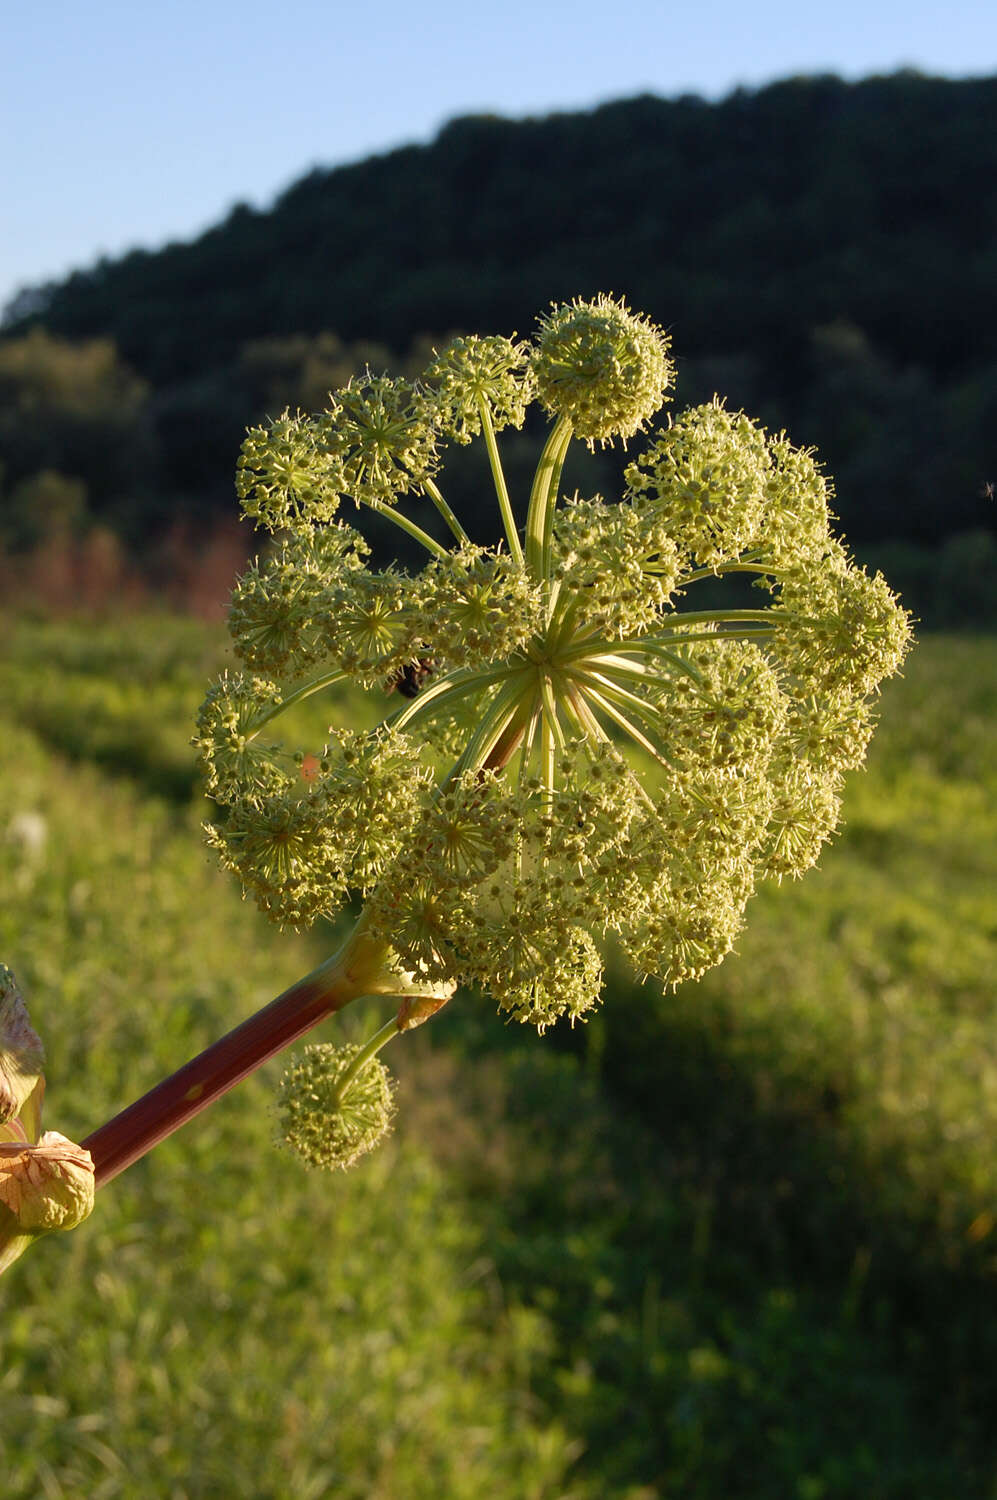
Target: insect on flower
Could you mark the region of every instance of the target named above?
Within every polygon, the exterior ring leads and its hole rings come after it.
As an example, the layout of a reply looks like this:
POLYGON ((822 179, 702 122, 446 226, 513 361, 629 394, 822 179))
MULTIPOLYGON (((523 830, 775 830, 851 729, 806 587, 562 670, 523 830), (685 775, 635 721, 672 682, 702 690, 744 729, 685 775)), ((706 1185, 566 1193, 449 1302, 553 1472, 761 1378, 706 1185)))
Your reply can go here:
POLYGON ((410 700, 415 698, 435 670, 436 663, 432 657, 420 656, 413 662, 407 663, 399 669, 387 686, 387 692, 396 691, 402 696, 410 700))

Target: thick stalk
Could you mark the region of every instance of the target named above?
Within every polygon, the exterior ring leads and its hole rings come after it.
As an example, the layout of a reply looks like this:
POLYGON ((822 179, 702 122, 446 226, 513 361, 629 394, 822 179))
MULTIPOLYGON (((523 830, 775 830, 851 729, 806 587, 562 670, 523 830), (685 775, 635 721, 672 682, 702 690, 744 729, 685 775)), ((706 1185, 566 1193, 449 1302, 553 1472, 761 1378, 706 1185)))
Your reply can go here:
POLYGON ((453 673, 431 687, 423 689, 404 709, 399 710, 384 721, 384 725, 400 730, 408 726, 415 718, 424 716, 431 717, 442 708, 447 709, 469 693, 479 692, 515 674, 520 668, 501 667, 493 670, 478 671, 469 669, 463 674, 453 673))
POLYGON ((483 770, 501 771, 513 757, 523 740, 526 729, 526 723, 517 715, 507 726, 492 748, 482 765, 483 770))
MULTIPOLYGON (((704 623, 731 624, 754 622, 765 624, 792 619, 792 614, 787 610, 776 608, 766 609, 739 609, 692 611, 677 611, 667 619, 660 622, 661 628, 672 630, 684 629, 691 625, 704 623)), ((667 645, 668 637, 661 638, 667 645)), ((647 637, 652 641, 656 637, 647 637)))
POLYGON ((497 745, 503 743, 510 725, 521 725, 525 722, 521 711, 523 690, 522 684, 513 680, 506 683, 489 706, 486 713, 442 784, 447 785, 465 771, 490 768, 494 765, 491 757, 497 745))
POLYGON ((347 674, 344 670, 336 669, 324 673, 307 682, 254 718, 250 727, 249 738, 254 738, 264 726, 293 705, 302 701, 320 690, 346 680, 347 674))
POLYGON ((383 516, 398 526, 416 540, 437 558, 444 559, 448 556, 447 550, 414 522, 393 506, 384 504, 371 506, 376 514, 383 516))
POLYGON ((351 1085, 371 1060, 399 1031, 404 1029, 397 1016, 393 1016, 390 1021, 376 1031, 361 1048, 339 1080, 334 1095, 337 1106, 341 1104, 351 1085))
POLYGON ((682 585, 707 578, 724 576, 729 574, 746 573, 769 576, 777 579, 787 577, 787 571, 761 562, 746 561, 720 564, 714 568, 703 567, 687 574, 682 579, 682 585))
POLYGON ((582 689, 583 695, 594 704, 616 725, 659 763, 671 770, 673 763, 652 742, 639 726, 633 722, 616 707, 609 697, 588 682, 582 689))
POLYGON ((558 420, 549 436, 537 468, 531 493, 526 532, 526 559, 531 572, 536 579, 548 579, 550 567, 550 542, 554 504, 563 465, 572 434, 572 423, 563 415, 558 420))
POLYGON ((13 1214, 3 1206, 0 1216, 0 1276, 16 1261, 33 1242, 51 1231, 22 1232, 17 1227, 13 1214))

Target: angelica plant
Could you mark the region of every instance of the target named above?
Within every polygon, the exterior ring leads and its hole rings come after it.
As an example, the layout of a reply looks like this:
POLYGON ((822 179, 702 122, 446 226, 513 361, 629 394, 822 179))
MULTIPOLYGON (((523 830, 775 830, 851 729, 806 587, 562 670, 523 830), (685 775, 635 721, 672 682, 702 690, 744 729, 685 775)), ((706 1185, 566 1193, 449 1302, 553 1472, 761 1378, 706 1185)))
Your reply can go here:
POLYGON ((216 812, 206 834, 223 865, 276 924, 300 929, 360 898, 363 909, 343 947, 315 972, 83 1142, 100 1185, 316 1022, 362 996, 395 996, 398 1014, 360 1047, 311 1046, 283 1078, 279 1104, 282 1138, 313 1164, 343 1167, 372 1146, 388 1126, 393 1102, 379 1050, 465 986, 490 997, 507 1017, 539 1027, 583 1019, 600 1000, 606 940, 625 953, 637 974, 670 987, 701 975, 730 952, 757 882, 806 872, 837 825, 843 776, 864 758, 879 682, 899 668, 910 643, 909 620, 883 579, 859 568, 831 529, 830 486, 814 456, 715 400, 663 422, 626 469, 622 497, 561 495, 561 473, 571 441, 605 445, 642 435, 668 399, 674 373, 666 333, 610 296, 551 308, 532 339, 461 337, 435 355, 418 382, 369 375, 334 394, 321 414, 286 413, 247 434, 236 473, 242 512, 273 539, 233 589, 229 625, 238 665, 209 687, 194 738, 216 812), (496 497, 496 544, 473 543, 442 489, 446 447, 483 442, 496 497), (294 745, 280 738, 280 715, 305 698, 345 682, 373 698, 380 722, 369 733, 334 724, 324 745, 294 745), (509 492, 498 446, 502 430, 521 427, 534 400, 552 421, 528 496, 509 492), (369 511, 404 532, 425 554, 416 571, 374 567, 361 524, 369 511), (698 585, 736 575, 754 582, 756 607, 703 605, 698 585), (431 501, 440 521, 431 534, 412 516, 411 497, 431 501))

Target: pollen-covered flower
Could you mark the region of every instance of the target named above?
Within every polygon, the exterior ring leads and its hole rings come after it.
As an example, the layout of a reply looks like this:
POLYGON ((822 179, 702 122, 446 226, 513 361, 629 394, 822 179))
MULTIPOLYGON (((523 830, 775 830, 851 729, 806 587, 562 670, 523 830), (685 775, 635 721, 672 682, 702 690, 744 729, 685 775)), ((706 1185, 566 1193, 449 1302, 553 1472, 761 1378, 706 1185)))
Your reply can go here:
POLYGON ((698 978, 720 962, 729 952, 742 925, 745 902, 750 891, 737 881, 716 876, 683 881, 680 872, 677 879, 663 875, 651 900, 643 906, 627 944, 627 951, 637 971, 673 987, 684 981, 698 978))
POLYGON ((326 654, 325 635, 337 588, 349 585, 351 575, 362 569, 370 550, 359 532, 341 523, 332 523, 324 527, 284 538, 266 560, 255 560, 233 588, 228 622, 235 652, 253 672, 265 674, 304 670, 326 654))
POLYGON ((324 421, 285 411, 278 419, 250 430, 244 441, 237 466, 236 487, 244 515, 270 531, 306 529, 332 520, 347 481, 337 456, 328 449, 324 421))
POLYGON ((718 400, 681 414, 626 471, 631 494, 667 529, 675 545, 687 553, 697 565, 712 568, 733 561, 756 543, 766 512, 766 486, 770 476, 771 460, 764 433, 742 414, 730 414, 718 400))
POLYGON ((523 650, 543 624, 543 597, 537 582, 508 554, 469 545, 451 551, 445 558, 430 563, 418 577, 418 598, 423 636, 434 657, 449 669, 483 666, 494 661, 507 660, 523 650))
POLYGON ((264 789, 254 780, 246 796, 230 798, 220 821, 207 827, 208 838, 225 867, 236 873, 263 911, 282 925, 304 927, 320 915, 332 916, 345 901, 350 890, 369 891, 417 823, 430 775, 407 738, 386 730, 370 736, 344 730, 331 741, 312 776, 295 780, 288 776, 264 789))
POLYGON ((577 436, 592 446, 597 442, 605 446, 618 436, 625 440, 643 429, 648 419, 661 407, 675 370, 668 357, 669 337, 647 319, 631 312, 623 301, 601 294, 592 301, 577 300, 555 307, 542 318, 531 365, 539 399, 547 412, 567 418, 577 436))
POLYGON ((657 517, 639 513, 632 505, 608 504, 599 497, 584 501, 575 497, 555 515, 553 532, 554 574, 569 589, 576 606, 576 624, 595 627, 609 639, 619 639, 648 630, 669 609, 680 575, 680 559, 675 540, 657 517))
POLYGON ((343 673, 364 687, 383 685, 402 667, 415 659, 424 633, 421 616, 415 606, 412 579, 392 571, 374 573, 366 569, 357 569, 345 574, 340 573, 328 591, 325 610, 318 624, 318 636, 323 656, 338 660, 343 673))
POLYGON ((531 352, 505 338, 462 338, 434 357, 421 383, 371 377, 332 396, 327 414, 249 443, 241 482, 257 511, 294 532, 237 584, 230 625, 247 673, 221 678, 201 711, 197 741, 219 815, 209 834, 222 859, 275 921, 301 926, 362 896, 364 930, 416 984, 477 986, 511 1016, 540 1025, 584 1016, 601 993, 601 945, 611 937, 639 971, 670 986, 703 973, 731 949, 757 881, 805 871, 837 825, 843 774, 862 760, 879 682, 899 667, 910 641, 909 620, 883 580, 858 568, 831 530, 830 487, 814 456, 716 401, 686 411, 651 435, 646 453, 628 466, 622 498, 563 498, 559 479, 572 436, 589 445, 637 433, 661 405, 673 374, 666 335, 618 301, 604 296, 557 307, 544 317, 531 352), (441 444, 480 438, 488 452, 501 538, 494 548, 473 544, 442 492, 441 444), (334 728, 323 751, 278 743, 276 722, 283 709, 346 678, 372 696, 381 725, 370 733, 334 728), (377 510, 427 554, 416 569, 373 568, 363 540, 320 509, 333 491, 377 510), (533 391, 554 421, 528 495, 509 492, 495 434, 519 424, 533 391), (421 527, 405 505, 409 495, 434 508, 453 537, 446 547, 421 527), (741 587, 728 604, 715 602, 725 579, 741 587))
POLYGON ((489 988, 500 1009, 519 1021, 536 1025, 540 1031, 563 1016, 572 1022, 581 1018, 599 1002, 603 981, 603 965, 591 933, 579 926, 565 927, 561 922, 543 923, 524 923, 518 930, 500 929, 496 934, 501 960, 490 965, 487 976, 489 988))
POLYGON ((834 832, 840 813, 839 782, 835 777, 816 777, 806 762, 784 760, 779 767, 780 776, 773 780, 773 803, 765 833, 758 847, 759 873, 780 879, 785 875, 801 875, 816 862, 822 845, 834 832))
POLYGON ((485 337, 457 337, 441 352, 435 354, 425 373, 424 379, 430 391, 438 427, 444 437, 465 445, 481 432, 483 418, 497 432, 509 426, 521 428, 533 393, 527 346, 499 336, 485 337))
POLYGON ((726 640, 715 637, 690 646, 685 657, 686 672, 680 675, 661 673, 653 688, 657 709, 668 718, 676 768, 715 767, 725 771, 764 770, 782 731, 788 707, 777 671, 760 647, 750 641, 726 640))
POLYGON ((863 569, 836 558, 819 566, 812 565, 785 571, 775 591, 779 607, 786 613, 773 639, 773 652, 789 672, 820 695, 845 690, 863 698, 874 692, 883 679, 898 671, 909 645, 909 627, 905 615, 897 609, 896 598, 880 573, 871 576, 863 569))
POLYGON ((323 437, 342 470, 345 492, 357 502, 376 507, 395 504, 399 497, 418 487, 437 468, 436 435, 420 392, 407 381, 387 376, 368 375, 362 380, 352 381, 344 389, 330 397, 329 413, 322 425, 323 437))

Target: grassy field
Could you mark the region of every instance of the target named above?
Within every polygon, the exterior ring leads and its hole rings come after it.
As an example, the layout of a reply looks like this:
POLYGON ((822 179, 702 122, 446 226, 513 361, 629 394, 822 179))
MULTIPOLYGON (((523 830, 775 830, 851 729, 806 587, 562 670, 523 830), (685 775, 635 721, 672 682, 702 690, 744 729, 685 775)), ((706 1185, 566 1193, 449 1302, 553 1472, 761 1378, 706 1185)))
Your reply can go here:
MULTIPOLYGON (((537 1038, 468 995, 393 1049, 402 1107, 390 1144, 346 1176, 311 1176, 271 1145, 274 1062, 108 1188, 85 1227, 36 1246, 0 1283, 0 1429, 4 1500, 242 1500, 465 1500, 993 1500, 997 1495, 997 1003, 993 983, 997 945, 997 647, 992 640, 928 637, 885 697, 868 770, 851 778, 844 832, 805 881, 761 892, 735 956, 701 983, 665 997, 614 972, 603 1010, 586 1026, 537 1038)), ((49 1053, 46 1124, 77 1138, 311 966, 335 939, 329 929, 295 938, 271 930, 215 869, 198 837, 202 810, 187 742, 193 712, 222 655, 221 636, 190 622, 148 617, 108 627, 8 621, 0 673, 0 957, 19 974, 49 1053)))

